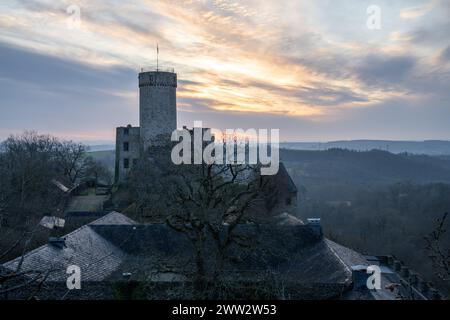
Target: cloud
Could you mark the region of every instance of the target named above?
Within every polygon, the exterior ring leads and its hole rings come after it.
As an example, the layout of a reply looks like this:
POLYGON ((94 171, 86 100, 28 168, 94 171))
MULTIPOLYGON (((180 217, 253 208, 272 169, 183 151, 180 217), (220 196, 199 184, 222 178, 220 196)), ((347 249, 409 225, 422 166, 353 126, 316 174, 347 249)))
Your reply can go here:
POLYGON ((356 68, 356 72, 360 80, 371 86, 390 87, 393 85, 397 86, 397 85, 401 86, 403 81, 412 73, 414 68, 417 64, 417 60, 411 56, 393 56, 371 55, 363 59, 365 60, 356 68))
MULTIPOLYGON (((180 112, 188 117, 207 118, 216 123, 220 117, 232 124, 232 118, 287 119, 276 123, 329 124, 331 120, 349 124, 351 112, 376 112, 371 109, 385 110, 382 106, 394 100, 409 104, 411 100, 424 102, 448 99, 448 31, 450 27, 444 1, 432 2, 400 0, 388 7, 391 2, 382 0, 383 30, 371 31, 366 28, 366 8, 370 1, 351 0, 341 4, 326 0, 310 2, 301 0, 291 2, 247 0, 188 0, 76 1, 81 9, 81 29, 67 29, 67 8, 72 2, 43 0, 32 2, 13 0, 0 5, 0 53, 2 60, 1 80, 4 85, 0 114, 4 125, 12 129, 36 125, 42 128, 58 128, 58 132, 93 132, 100 127, 102 132, 113 131, 113 126, 137 121, 136 74, 141 67, 156 65, 156 44, 159 43, 161 66, 175 67, 179 80, 178 96, 180 112), (28 113, 32 114, 39 122, 28 120, 28 113), (66 130, 61 125, 73 118, 66 130), (425 12, 428 19, 417 19, 425 12), (133 110, 124 115, 122 109, 133 110), (91 118, 83 122, 83 115, 91 118)), ((288 126, 291 136, 298 126, 288 126)), ((317 125, 317 130, 324 130, 324 126, 317 125)))
POLYGON ((405 8, 405 9, 401 10, 400 15, 401 19, 416 19, 421 17, 427 14, 432 10, 433 10, 438 3, 439 1, 434 0, 430 0, 424 4, 419 6, 405 8))
MULTIPOLYGON (((15 48, 0 46, 0 59, 2 63, 2 73, 0 77, 0 126, 3 132, 15 133, 31 129, 84 140, 110 140, 114 133, 114 127, 126 123, 136 122, 138 115, 138 100, 136 83, 136 72, 125 68, 113 68, 91 67, 69 61, 31 53, 15 48)), ((6 133, 0 137, 5 138, 6 133)))
POLYGON ((440 58, 442 62, 447 63, 445 62, 450 62, 450 44, 448 47, 444 49, 440 55, 440 58))

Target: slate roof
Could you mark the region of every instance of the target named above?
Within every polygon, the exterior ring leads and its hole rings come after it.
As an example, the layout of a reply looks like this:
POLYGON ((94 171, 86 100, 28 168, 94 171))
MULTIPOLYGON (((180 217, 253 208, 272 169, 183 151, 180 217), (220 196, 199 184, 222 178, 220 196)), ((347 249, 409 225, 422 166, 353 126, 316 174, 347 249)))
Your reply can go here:
MULTIPOLYGON (((306 283, 338 283, 343 285, 348 283, 350 278, 346 267, 322 238, 318 238, 312 231, 309 226, 301 225, 265 226, 241 225, 237 232, 247 235, 251 234, 254 242, 250 244, 251 251, 235 246, 230 248, 230 255, 240 262, 227 264, 226 268, 230 275, 239 274, 241 278, 251 279, 259 276, 257 272, 266 272, 267 268, 284 278, 306 283)), ((120 268, 124 272, 146 275, 148 270, 155 264, 169 261, 176 268, 185 270, 190 265, 193 255, 192 247, 186 236, 175 231, 164 224, 136 225, 112 225, 92 224, 91 228, 101 236, 131 257, 141 256, 135 265, 129 263, 120 268), (146 258, 146 263, 141 262, 146 258)), ((207 248, 210 257, 214 256, 214 245, 207 248)))
POLYGON ((347 272, 351 277, 351 267, 358 265, 367 265, 368 261, 364 257, 364 256, 357 252, 328 239, 325 239, 324 241, 330 249, 345 267, 347 272))
MULTIPOLYGON (((186 272, 195 270, 193 247, 185 235, 174 230, 165 224, 139 224, 118 212, 113 212, 66 235, 66 246, 62 249, 48 244, 31 251, 24 255, 21 271, 46 271, 54 268, 47 281, 52 282, 65 283, 67 279, 66 269, 70 265, 78 265, 81 269, 82 282, 101 283, 116 279, 123 279, 123 272, 131 273, 134 280, 149 280, 159 282, 184 281, 186 272), (160 270, 161 265, 168 267, 165 271, 160 270)), ((233 258, 224 265, 225 280, 254 282, 264 280, 268 272, 279 280, 295 286, 300 298, 302 289, 305 298, 321 298, 326 299, 339 297, 352 286, 352 266, 371 264, 363 255, 318 235, 310 226, 298 222, 260 225, 248 224, 238 226, 235 230, 239 234, 248 236, 254 242, 248 243, 249 250, 235 244, 230 247, 228 253, 233 258)), ((374 292, 351 290, 342 297, 349 299, 396 299, 388 290, 374 292)), ((207 264, 214 263, 214 252, 213 238, 205 244, 207 264)), ((394 272, 383 272, 382 286, 399 280, 398 275, 394 272)), ((16 270, 21 259, 20 257, 2 265, 7 269, 16 270)), ((220 238, 228 232, 225 225, 220 238)))
MULTIPOLYGON (((42 271, 55 270, 49 273, 48 281, 66 281, 67 277, 66 270, 69 265, 76 265, 80 267, 82 271, 82 279, 86 281, 100 281, 106 279, 114 271, 118 268, 127 255, 120 249, 94 231, 91 226, 103 224, 111 226, 114 225, 132 225, 134 221, 117 212, 113 212, 64 236, 65 240, 65 247, 61 249, 49 244, 44 245, 23 255, 23 261, 20 270, 25 271, 37 270, 42 271)), ((16 270, 22 258, 19 257, 2 265, 10 270, 16 270)))
MULTIPOLYGON (((147 264, 138 263, 133 268, 144 275, 152 265, 163 260, 178 261, 180 270, 188 265, 192 256, 192 246, 186 237, 164 224, 140 225, 119 213, 113 212, 66 235, 66 247, 62 249, 48 244, 31 251, 24 256, 21 270, 46 270, 56 268, 49 278, 49 281, 63 281, 67 280, 66 269, 69 265, 77 265, 81 268, 83 281, 102 281, 121 270, 126 271, 134 257, 145 257, 147 264)), ((316 283, 347 283, 349 279, 346 269, 325 241, 315 235, 307 225, 260 226, 241 225, 237 232, 253 236, 252 250, 245 250, 238 246, 230 247, 231 253, 240 263, 229 263, 226 267, 231 274, 239 273, 241 277, 251 280, 259 271, 263 272, 268 268, 286 278, 294 279, 299 282, 316 283)), ((17 267, 20 257, 5 264, 6 268, 13 270, 17 267)), ((213 245, 206 250, 215 250, 213 245)))

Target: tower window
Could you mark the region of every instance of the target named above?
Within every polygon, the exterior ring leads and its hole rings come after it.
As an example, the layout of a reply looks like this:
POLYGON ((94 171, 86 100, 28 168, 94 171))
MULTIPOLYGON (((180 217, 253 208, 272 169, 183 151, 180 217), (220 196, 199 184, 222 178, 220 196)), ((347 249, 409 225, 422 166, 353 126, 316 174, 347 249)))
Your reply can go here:
POLYGON ((129 142, 124 142, 123 145, 123 150, 125 151, 129 151, 129 142))
POLYGON ((125 136, 128 136, 129 134, 129 128, 125 128, 123 133, 124 133, 125 136))
POLYGON ((129 163, 130 165, 129 161, 129 160, 130 159, 126 158, 124 160, 124 169, 129 169, 129 163))

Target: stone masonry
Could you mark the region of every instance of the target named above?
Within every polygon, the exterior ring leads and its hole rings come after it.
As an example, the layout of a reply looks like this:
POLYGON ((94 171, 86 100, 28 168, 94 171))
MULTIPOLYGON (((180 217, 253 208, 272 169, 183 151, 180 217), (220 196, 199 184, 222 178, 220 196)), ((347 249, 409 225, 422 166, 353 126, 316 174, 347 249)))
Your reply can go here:
POLYGON ((126 127, 120 127, 116 129, 116 155, 115 178, 116 183, 120 183, 126 181, 128 175, 133 166, 136 164, 142 154, 152 146, 160 146, 169 142, 171 134, 177 127, 176 95, 177 81, 177 74, 172 72, 152 71, 147 72, 140 72, 139 77, 140 103, 139 107, 140 111, 140 127, 133 127, 129 125, 126 127))
POLYGON ((140 102, 140 120, 141 142, 143 150, 147 150, 149 146, 165 144, 159 137, 170 138, 171 133, 175 130, 177 125, 176 102, 177 74, 168 72, 145 72, 139 74, 140 102))

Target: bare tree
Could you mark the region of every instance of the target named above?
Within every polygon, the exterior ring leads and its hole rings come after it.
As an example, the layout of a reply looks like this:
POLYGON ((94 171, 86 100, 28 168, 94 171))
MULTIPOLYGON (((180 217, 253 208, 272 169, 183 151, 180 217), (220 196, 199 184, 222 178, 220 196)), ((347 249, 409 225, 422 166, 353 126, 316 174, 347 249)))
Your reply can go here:
MULTIPOLYGON (((26 258, 25 255, 33 239, 33 237, 39 225, 37 225, 30 231, 24 231, 21 235, 16 237, 10 246, 0 251, 0 262, 12 252, 17 249, 21 250, 22 253, 16 267, 12 269, 8 269, 0 265, 0 299, 8 299, 11 294, 15 298, 19 298, 32 299, 41 290, 44 283, 50 274, 54 269, 50 267, 43 270, 23 270, 22 266, 26 258)), ((13 236, 16 234, 9 234, 7 231, 6 236, 13 236)), ((2 244, 4 239, 0 239, 2 244)))
POLYGON ((90 179, 94 180, 96 184, 103 183, 108 184, 108 185, 112 183, 113 179, 111 172, 109 171, 107 167, 98 161, 93 158, 89 156, 84 161, 84 170, 82 176, 83 179, 90 179))
POLYGON ((165 222, 172 229, 186 236, 192 246, 194 254, 193 259, 196 271, 191 275, 197 297, 217 296, 219 288, 225 284, 221 281, 226 263, 235 258, 229 250, 231 246, 238 246, 243 250, 248 249, 254 244, 251 236, 239 231, 238 226, 250 223, 257 224, 251 210, 265 201, 269 189, 269 180, 259 174, 259 167, 255 166, 227 164, 209 164, 174 166, 168 157, 170 153, 165 148, 151 151, 152 156, 144 157, 132 176, 129 185, 133 192, 139 210, 145 215, 145 209, 149 207, 162 213, 158 219, 165 222), (156 202, 154 196, 158 197, 156 202))
POLYGON ((0 172, 1 176, 0 183, 0 213, 4 219, 25 215, 40 215, 53 212, 56 208, 62 205, 62 194, 55 191, 54 185, 50 182, 65 177, 73 183, 80 182, 85 178, 95 177, 93 178, 108 177, 107 170, 99 163, 86 155, 87 146, 69 141, 62 141, 47 135, 40 135, 34 132, 26 132, 18 136, 11 136, 0 144, 0 172))
POLYGON ((41 135, 34 132, 26 132, 20 135, 11 136, 0 144, 0 225, 2 229, 0 235, 0 257, 7 258, 19 254, 18 249, 24 242, 23 233, 28 234, 44 215, 56 214, 62 210, 67 198, 64 193, 53 185, 52 181, 68 174, 74 179, 85 161, 85 155, 80 153, 86 149, 79 145, 61 141, 48 135, 41 135), (66 171, 61 165, 62 163, 69 164, 66 171))
POLYGON ((450 281, 450 247, 444 247, 444 241, 447 231, 445 226, 446 226, 447 219, 449 214, 445 213, 442 218, 437 219, 436 224, 435 230, 425 237, 426 244, 426 248, 429 254, 436 276, 440 279, 444 281, 450 281))
POLYGON ((75 184, 82 176, 87 166, 88 162, 86 160, 86 156, 87 148, 84 144, 77 143, 70 141, 62 141, 57 144, 56 152, 55 153, 56 163, 58 167, 62 172, 71 182, 75 184))
POLYGON ((52 187, 49 182, 58 175, 54 160, 54 154, 57 143, 56 139, 46 135, 39 135, 33 132, 27 132, 20 136, 12 136, 1 144, 0 171, 2 178, 0 181, 0 194, 1 208, 4 212, 11 213, 16 212, 20 213, 44 211, 53 206, 55 201, 55 194, 52 187))
POLYGON ((57 215, 66 203, 67 195, 53 185, 53 181, 65 176, 73 183, 78 182, 87 177, 97 178, 107 176, 106 169, 100 164, 86 155, 87 147, 81 144, 68 141, 61 141, 48 135, 41 135, 34 132, 25 132, 23 135, 11 136, 0 144, 0 263, 13 257, 21 257, 17 270, 6 270, 0 266, 0 295, 16 292, 34 286, 34 291, 38 289, 47 278, 50 270, 43 271, 31 270, 24 271, 20 269, 27 251, 39 244, 38 237, 34 237, 40 219, 45 215, 57 215))

